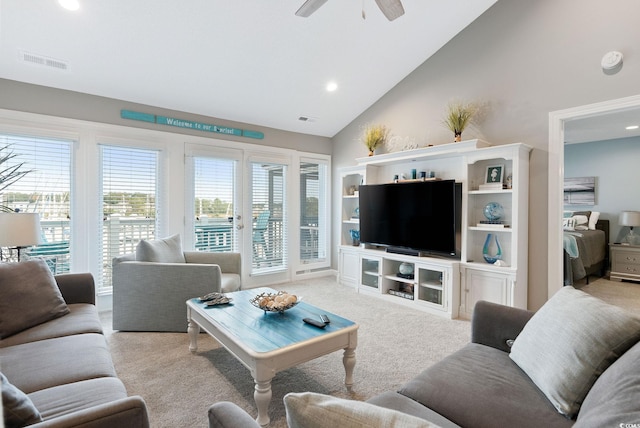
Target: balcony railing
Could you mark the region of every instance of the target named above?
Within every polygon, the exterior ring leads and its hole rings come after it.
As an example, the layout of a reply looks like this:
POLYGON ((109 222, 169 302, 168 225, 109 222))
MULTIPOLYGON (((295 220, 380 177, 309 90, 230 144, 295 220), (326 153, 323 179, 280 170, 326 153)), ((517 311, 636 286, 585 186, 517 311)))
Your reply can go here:
MULTIPOLYGON (((103 275, 100 287, 111 287, 111 267, 113 258, 125 254, 134 252, 140 240, 155 238, 155 219, 130 217, 119 217, 113 216, 104 220, 103 227, 102 261, 103 275)), ((23 256, 44 258, 54 274, 70 272, 70 224, 68 219, 56 220, 41 219, 43 243, 23 251, 23 256)), ((225 252, 235 249, 233 223, 225 218, 201 218, 195 222, 195 247, 196 251, 217 252, 225 252)), ((264 234, 264 244, 258 247, 254 246, 254 269, 282 265, 285 257, 283 242, 285 233, 282 220, 271 218, 264 234)), ((300 257, 317 257, 318 241, 316 228, 302 227, 301 232, 301 244, 300 257)), ((15 255, 3 258, 11 260, 15 255)))

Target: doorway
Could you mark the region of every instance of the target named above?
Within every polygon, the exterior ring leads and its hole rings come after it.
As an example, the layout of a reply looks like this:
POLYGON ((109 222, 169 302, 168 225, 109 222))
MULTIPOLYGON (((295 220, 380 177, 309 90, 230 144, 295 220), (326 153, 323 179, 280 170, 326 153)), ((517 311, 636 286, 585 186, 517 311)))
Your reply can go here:
POLYGON ((640 107, 640 95, 629 97, 562 110, 551 112, 549 116, 549 149, 548 178, 548 230, 550 231, 548 241, 548 268, 547 297, 551 296, 562 287, 563 282, 562 243, 562 226, 564 163, 565 124, 573 120, 582 119, 631 110, 640 107))

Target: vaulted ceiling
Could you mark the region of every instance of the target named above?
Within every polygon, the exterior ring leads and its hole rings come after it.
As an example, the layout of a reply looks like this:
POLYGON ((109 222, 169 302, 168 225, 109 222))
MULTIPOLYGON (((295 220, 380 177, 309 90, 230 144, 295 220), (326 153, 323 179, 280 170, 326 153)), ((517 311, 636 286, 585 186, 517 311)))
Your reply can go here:
POLYGON ((402 0, 406 13, 390 23, 372 0, 330 0, 307 19, 294 15, 304 0, 206 0, 79 0, 80 8, 75 11, 64 10, 56 0, 0 0, 0 78, 86 93, 228 120, 321 136, 333 136, 369 107, 492 5, 497 0, 402 0), (328 93, 326 86, 330 82, 337 83, 337 90, 328 93))

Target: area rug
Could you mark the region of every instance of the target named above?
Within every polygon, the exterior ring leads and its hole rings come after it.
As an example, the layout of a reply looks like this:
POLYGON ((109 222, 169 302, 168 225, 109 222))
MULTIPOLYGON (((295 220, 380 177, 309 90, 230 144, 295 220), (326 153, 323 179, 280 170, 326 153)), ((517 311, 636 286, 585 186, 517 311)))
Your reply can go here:
MULTIPOLYGON (((352 320, 359 324, 353 392, 347 392, 344 383, 344 368, 342 364, 342 352, 336 352, 279 373, 272 382, 272 398, 269 410, 272 428, 287 427, 282 399, 287 392, 312 391, 344 398, 364 400, 385 391, 394 390, 426 368, 465 345, 470 340, 470 322, 462 320, 453 320, 358 293, 353 289, 336 284, 334 276, 272 287, 303 296, 305 301, 352 320)), ((188 351, 189 340, 186 333, 140 333, 112 332, 107 328, 107 334, 116 370, 130 395, 141 395, 147 403, 152 427, 207 427, 207 407, 218 401, 232 401, 255 417, 257 413, 253 397, 254 383, 247 369, 206 334, 200 334, 198 351, 193 354, 188 351)), ((109 315, 103 315, 103 322, 110 323, 109 315)))

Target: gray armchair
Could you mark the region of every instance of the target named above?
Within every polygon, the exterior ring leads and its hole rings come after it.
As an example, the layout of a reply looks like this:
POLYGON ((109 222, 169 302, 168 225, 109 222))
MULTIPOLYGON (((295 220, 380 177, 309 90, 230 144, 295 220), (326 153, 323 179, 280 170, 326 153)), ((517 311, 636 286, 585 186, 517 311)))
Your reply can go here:
POLYGON ((168 263, 137 261, 135 253, 129 254, 113 259, 112 271, 113 277, 113 330, 132 331, 187 332, 186 300, 213 292, 230 292, 239 290, 241 286, 241 257, 239 253, 184 252, 185 263, 168 263))

